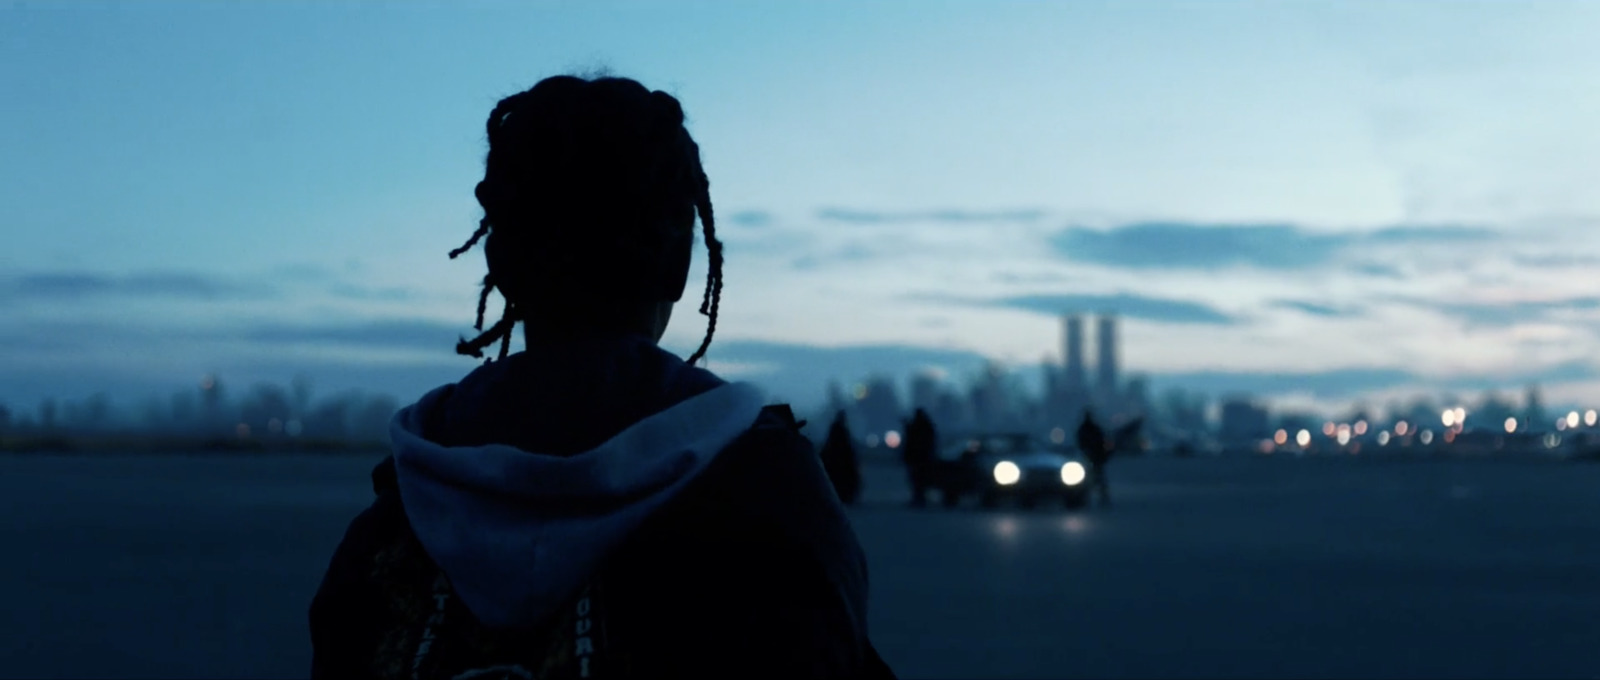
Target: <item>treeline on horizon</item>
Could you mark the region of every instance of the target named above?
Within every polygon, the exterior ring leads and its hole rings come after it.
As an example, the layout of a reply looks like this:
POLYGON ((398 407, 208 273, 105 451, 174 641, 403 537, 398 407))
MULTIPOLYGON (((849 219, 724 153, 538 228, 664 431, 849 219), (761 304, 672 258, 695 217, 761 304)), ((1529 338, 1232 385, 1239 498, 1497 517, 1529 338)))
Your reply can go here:
POLYGON ((115 404, 104 392, 79 400, 44 399, 27 412, 0 403, 0 450, 19 451, 157 450, 161 451, 294 449, 303 450, 369 449, 388 445, 388 424, 400 405, 394 396, 347 391, 316 399, 311 379, 300 376, 287 385, 259 382, 236 396, 220 377, 207 375, 196 388, 176 391, 166 398, 152 397, 130 406, 115 404))

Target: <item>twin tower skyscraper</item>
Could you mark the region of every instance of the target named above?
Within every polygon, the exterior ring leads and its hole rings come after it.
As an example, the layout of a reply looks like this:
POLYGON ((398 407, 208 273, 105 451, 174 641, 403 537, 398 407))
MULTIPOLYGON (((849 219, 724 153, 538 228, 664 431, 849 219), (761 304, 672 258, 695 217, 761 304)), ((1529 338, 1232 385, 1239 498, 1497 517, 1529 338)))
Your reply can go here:
POLYGON ((1093 395, 1101 399, 1114 398, 1119 392, 1119 381, 1117 319, 1113 314, 1101 314, 1096 318, 1095 351, 1096 359, 1092 384, 1085 361, 1085 316, 1077 314, 1065 314, 1063 318, 1063 364, 1062 383, 1058 386, 1070 394, 1093 395))

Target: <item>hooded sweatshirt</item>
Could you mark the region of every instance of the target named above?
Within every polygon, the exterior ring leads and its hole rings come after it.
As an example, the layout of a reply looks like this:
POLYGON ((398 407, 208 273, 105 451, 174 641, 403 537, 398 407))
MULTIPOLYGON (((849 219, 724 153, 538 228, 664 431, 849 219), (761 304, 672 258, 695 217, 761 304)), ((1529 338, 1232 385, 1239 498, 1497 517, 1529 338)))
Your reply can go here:
POLYGON ((391 425, 396 477, 405 514, 421 545, 449 579, 458 597, 483 625, 499 628, 538 623, 567 604, 608 554, 699 474, 724 448, 752 425, 764 404, 760 391, 744 383, 727 383, 636 336, 588 336, 543 344, 475 370, 459 383, 437 388, 397 414, 391 425))
POLYGON ((687 365, 642 336, 603 335, 544 342, 432 391, 397 414, 391 426, 394 454, 372 472, 376 501, 350 523, 310 607, 313 678, 411 678, 430 644, 406 552, 418 546, 448 579, 454 602, 480 623, 514 638, 570 615, 580 592, 596 574, 604 574, 605 624, 631 677, 893 678, 866 636, 867 577, 865 557, 813 448, 783 408, 766 414, 758 391, 687 365))

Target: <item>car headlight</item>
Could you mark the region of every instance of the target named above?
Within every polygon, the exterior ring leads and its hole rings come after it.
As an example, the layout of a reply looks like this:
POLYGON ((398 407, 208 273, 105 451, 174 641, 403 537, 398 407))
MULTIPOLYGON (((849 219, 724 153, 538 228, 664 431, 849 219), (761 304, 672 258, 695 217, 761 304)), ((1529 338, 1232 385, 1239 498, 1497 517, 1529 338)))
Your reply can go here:
POLYGON ((1073 486, 1082 483, 1086 478, 1086 469, 1081 463, 1074 461, 1069 461, 1063 465, 1060 471, 1061 481, 1068 486, 1073 486))
POLYGON ((993 476, 996 482, 1002 485, 1010 485, 1015 484, 1020 480, 1021 472, 1020 468, 1014 463, 1010 461, 1001 461, 993 468, 993 476))

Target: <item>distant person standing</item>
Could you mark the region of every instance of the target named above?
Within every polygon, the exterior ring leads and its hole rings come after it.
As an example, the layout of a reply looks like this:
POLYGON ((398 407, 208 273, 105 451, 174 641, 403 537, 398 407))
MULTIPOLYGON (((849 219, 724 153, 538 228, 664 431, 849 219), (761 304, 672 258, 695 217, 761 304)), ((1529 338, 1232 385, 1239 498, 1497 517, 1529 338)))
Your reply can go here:
POLYGON ((1109 507, 1111 503, 1105 468, 1112 454, 1112 447, 1102 428, 1096 423, 1091 413, 1086 411, 1076 434, 1076 440, 1079 449, 1089 462, 1089 481, 1091 494, 1098 494, 1100 507, 1109 507))
POLYGON ((859 461, 848 425, 846 414, 842 409, 836 415, 820 453, 823 467, 841 501, 848 505, 852 505, 859 499, 862 483, 859 461))
POLYGON ((906 434, 904 440, 903 459, 912 493, 911 503, 913 507, 925 507, 928 487, 932 484, 933 470, 936 463, 937 435, 934 424, 924 409, 918 408, 910 421, 906 423, 906 434))

